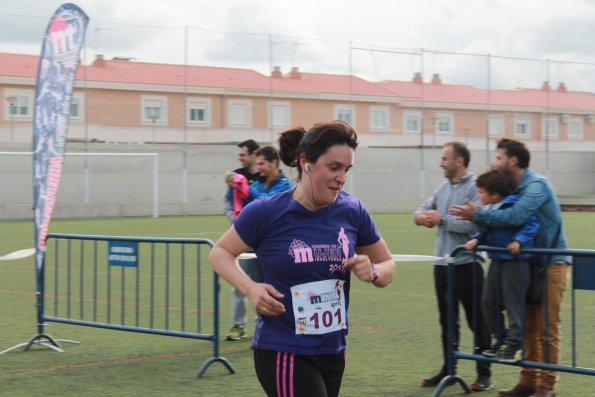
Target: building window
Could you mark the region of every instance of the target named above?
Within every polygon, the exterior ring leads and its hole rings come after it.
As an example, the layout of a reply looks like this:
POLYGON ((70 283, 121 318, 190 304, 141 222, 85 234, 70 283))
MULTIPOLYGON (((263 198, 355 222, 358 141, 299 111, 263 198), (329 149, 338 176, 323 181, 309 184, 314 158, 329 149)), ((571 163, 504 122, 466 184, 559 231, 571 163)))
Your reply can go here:
POLYGON ((407 133, 421 133, 421 112, 417 111, 404 111, 404 131, 407 133))
POLYGON ((570 117, 570 118, 567 125, 568 127, 568 138, 573 139, 583 139, 583 122, 582 118, 576 117, 570 117))
POLYGON ((188 98, 186 107, 187 123, 192 125, 209 126, 211 125, 211 103, 210 99, 206 98, 188 98))
POLYGON ((204 123, 206 119, 206 113, 204 108, 202 107, 195 107, 190 109, 189 116, 189 121, 191 122, 200 123, 204 123))
POLYGON ((335 105, 335 113, 334 118, 337 120, 341 120, 346 122, 353 126, 355 121, 354 118, 353 111, 353 107, 350 105, 344 104, 346 105, 335 105))
POLYGON ((503 134, 503 129, 504 131, 503 125, 504 125, 502 116, 489 116, 488 119, 488 132, 489 136, 502 136, 503 134))
POLYGON ((70 119, 78 121, 84 120, 85 115, 84 108, 84 93, 74 93, 72 96, 70 106, 70 119))
POLYGON ((544 137, 553 138, 558 137, 558 118, 553 116, 548 116, 543 119, 543 125, 544 137))
POLYGON ((514 130, 515 136, 525 138, 530 137, 530 122, 528 117, 516 117, 514 122, 515 124, 515 128, 514 130))
POLYGON ((371 129, 380 130, 387 130, 389 127, 389 108, 385 106, 372 106, 370 109, 371 129))
POLYGON ((453 124, 454 118, 452 114, 448 113, 438 113, 436 116, 435 132, 439 134, 453 134, 453 124))
POLYGON ((290 111, 291 107, 289 102, 280 102, 276 101, 274 102, 269 102, 269 126, 273 128, 285 128, 289 127, 291 118, 290 116, 291 112, 290 111))
POLYGON ((5 119, 19 119, 32 118, 33 110, 32 104, 34 103, 33 96, 33 91, 28 92, 22 91, 15 92, 5 91, 5 119))
POLYGON ((247 128, 251 127, 252 123, 252 105, 250 100, 229 100, 228 105, 228 122, 229 126, 236 127, 243 127, 247 128))
POLYGON ((167 124, 167 98, 159 96, 141 96, 142 110, 142 124, 167 124))

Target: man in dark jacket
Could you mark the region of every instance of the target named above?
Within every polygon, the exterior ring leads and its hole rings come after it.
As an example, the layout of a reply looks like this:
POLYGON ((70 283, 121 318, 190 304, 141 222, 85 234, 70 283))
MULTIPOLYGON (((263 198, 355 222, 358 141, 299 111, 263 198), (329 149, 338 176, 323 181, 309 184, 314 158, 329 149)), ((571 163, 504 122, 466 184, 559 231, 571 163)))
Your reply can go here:
MULTIPOLYGON (((237 158, 242 166, 232 172, 243 175, 248 181, 248 183, 252 183, 258 179, 259 173, 256 163, 256 152, 260 147, 253 139, 248 139, 238 144, 237 158)), ((246 309, 245 296, 239 291, 232 287, 232 321, 233 325, 228 333, 226 338, 231 341, 246 338, 247 334, 245 330, 246 318, 246 309)), ((239 259, 240 264, 251 278, 256 281, 262 281, 262 274, 256 259, 239 259)), ((232 223, 235 218, 233 200, 233 189, 225 177, 228 184, 228 188, 224 200, 224 213, 232 223)), ((242 201, 245 206, 250 200, 250 196, 242 201)))
POLYGON ((269 145, 256 151, 256 164, 260 178, 251 184, 249 190, 251 200, 261 197, 265 197, 291 189, 292 185, 288 178, 285 177, 283 173, 279 168, 279 156, 277 150, 269 145))

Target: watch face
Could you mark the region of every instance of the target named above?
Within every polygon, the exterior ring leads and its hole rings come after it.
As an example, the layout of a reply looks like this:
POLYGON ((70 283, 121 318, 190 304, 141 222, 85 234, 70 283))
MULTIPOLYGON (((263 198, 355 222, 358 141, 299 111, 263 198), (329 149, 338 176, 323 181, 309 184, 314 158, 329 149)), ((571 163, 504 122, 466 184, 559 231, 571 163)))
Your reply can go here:
POLYGON ((379 270, 377 265, 373 265, 372 268, 373 282, 377 281, 380 275, 379 274, 379 270))

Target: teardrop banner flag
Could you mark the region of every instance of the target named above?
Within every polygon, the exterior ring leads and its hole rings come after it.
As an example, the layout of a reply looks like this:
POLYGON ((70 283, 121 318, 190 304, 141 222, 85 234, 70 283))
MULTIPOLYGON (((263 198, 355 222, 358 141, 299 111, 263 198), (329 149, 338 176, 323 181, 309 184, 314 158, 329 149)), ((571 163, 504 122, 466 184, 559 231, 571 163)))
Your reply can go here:
POLYGON ((33 131, 33 175, 36 269, 38 274, 42 268, 46 249, 46 239, 50 222, 55 205, 62 168, 70 113, 70 106, 76 71, 80 61, 80 53, 89 19, 85 13, 74 4, 66 3, 59 7, 49 22, 43 41, 37 76, 33 131))

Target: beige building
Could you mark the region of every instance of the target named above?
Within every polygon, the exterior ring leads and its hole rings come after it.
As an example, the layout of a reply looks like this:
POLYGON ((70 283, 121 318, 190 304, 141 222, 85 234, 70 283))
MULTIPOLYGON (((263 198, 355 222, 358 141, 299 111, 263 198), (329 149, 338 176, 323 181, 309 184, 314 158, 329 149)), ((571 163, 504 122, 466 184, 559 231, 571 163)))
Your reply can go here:
MULTIPOLYGON (((276 134, 290 127, 299 125, 308 127, 319 121, 342 119, 352 123, 359 132, 363 146, 409 147, 414 145, 435 146, 454 139, 465 141, 472 147, 481 148, 491 141, 505 137, 521 139, 535 149, 543 149, 545 142, 549 150, 595 150, 595 96, 590 93, 568 91, 564 85, 552 89, 546 82, 543 87, 511 90, 487 90, 461 85, 443 84, 438 74, 426 83, 418 73, 409 81, 370 82, 354 76, 311 73, 305 73, 295 68, 285 74, 276 67, 269 77, 251 70, 243 69, 145 63, 122 59, 105 60, 100 57, 89 65, 79 67, 71 107, 71 123, 68 137, 72 141, 109 142, 215 143, 240 141, 248 137, 264 142, 273 141, 276 134)), ((0 142, 30 142, 38 57, 33 55, 0 54, 0 88, 2 92, 4 109, 0 125, 0 142)))

